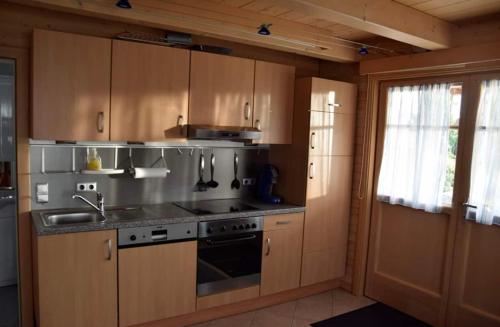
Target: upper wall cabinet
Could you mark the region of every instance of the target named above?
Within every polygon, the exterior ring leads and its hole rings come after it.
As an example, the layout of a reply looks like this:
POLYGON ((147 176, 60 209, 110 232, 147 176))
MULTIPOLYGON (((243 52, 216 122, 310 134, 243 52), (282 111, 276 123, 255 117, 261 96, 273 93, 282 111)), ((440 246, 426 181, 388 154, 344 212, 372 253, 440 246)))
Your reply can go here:
POLYGON ((89 140, 98 141, 109 140, 110 92, 111 56, 111 40, 107 39, 35 29, 33 37, 33 76, 32 137, 36 139, 68 140, 81 141, 89 140))
POLYGON ((292 124, 294 97, 295 67, 284 65, 260 61, 256 61, 255 72, 255 86, 253 126, 262 131, 262 137, 259 143, 270 144, 287 144, 292 142, 292 124))
POLYGON ((111 140, 118 141, 157 141, 169 138, 181 138, 186 136, 186 129, 182 126, 187 123, 189 80, 189 50, 175 49, 162 46, 113 40, 111 103, 111 140))
POLYGON ((310 107, 312 111, 322 111, 351 114, 355 113, 357 89, 349 83, 318 78, 311 78, 311 88, 310 107))
POLYGON ((225 126, 241 126, 252 127, 252 121, 255 60, 220 55, 193 51, 191 55, 191 68, 189 112, 189 124, 225 126))

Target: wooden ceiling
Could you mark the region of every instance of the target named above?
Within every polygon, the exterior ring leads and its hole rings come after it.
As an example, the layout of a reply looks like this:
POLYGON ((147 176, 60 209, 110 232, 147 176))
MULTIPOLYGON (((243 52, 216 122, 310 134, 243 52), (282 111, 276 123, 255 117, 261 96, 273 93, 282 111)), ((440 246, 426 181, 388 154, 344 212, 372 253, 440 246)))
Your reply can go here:
POLYGON ((454 22, 478 17, 493 14, 500 12, 500 0, 397 0, 397 2, 447 21, 454 22))
MULTIPOLYGON (((496 11, 500 0, 402 0, 398 2, 390 0, 196 0, 130 0, 133 9, 120 9, 115 6, 116 0, 9 0, 18 3, 125 22, 129 22, 162 29, 171 30, 218 38, 340 62, 352 62, 361 60, 358 50, 363 43, 371 44, 369 40, 376 38, 388 39, 408 44, 415 47, 431 50, 450 48, 458 44, 456 40, 466 31, 455 24, 444 19, 433 16, 441 13, 455 19, 463 19, 464 12, 481 13, 496 11), (264 23, 272 23, 270 36, 257 35, 258 26, 264 23), (444 14, 444 7, 450 7, 448 12, 444 14)), ((387 51, 384 55, 396 55, 397 51, 393 52, 387 51)))

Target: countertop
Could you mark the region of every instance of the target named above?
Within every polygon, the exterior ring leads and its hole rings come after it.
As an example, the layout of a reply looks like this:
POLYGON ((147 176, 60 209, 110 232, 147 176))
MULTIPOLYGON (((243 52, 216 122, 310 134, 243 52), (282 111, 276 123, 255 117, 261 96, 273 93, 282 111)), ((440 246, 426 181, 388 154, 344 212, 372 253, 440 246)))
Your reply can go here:
MULTIPOLYGON (((35 232, 40 236, 47 235, 91 231, 113 229, 118 229, 144 226, 206 221, 255 216, 263 216, 301 212, 305 212, 305 207, 285 204, 270 204, 248 200, 242 200, 242 202, 257 208, 256 210, 218 214, 197 215, 181 208, 172 203, 166 203, 154 205, 141 205, 144 210, 144 216, 139 219, 116 219, 110 218, 100 223, 96 222, 54 226, 45 226, 40 215, 47 212, 53 213, 70 211, 72 209, 38 210, 31 212, 35 232)), ((80 212, 92 212, 92 210, 79 208, 73 210, 80 212)))

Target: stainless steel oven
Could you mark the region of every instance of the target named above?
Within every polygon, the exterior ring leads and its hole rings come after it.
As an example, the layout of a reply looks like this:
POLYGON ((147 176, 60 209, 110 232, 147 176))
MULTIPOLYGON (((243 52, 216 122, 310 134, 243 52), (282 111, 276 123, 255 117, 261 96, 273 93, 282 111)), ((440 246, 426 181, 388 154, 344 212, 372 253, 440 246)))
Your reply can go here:
POLYGON ((200 222, 198 228, 198 252, 197 275, 197 296, 203 296, 228 290, 247 287, 260 284, 262 241, 263 217, 249 217, 247 218, 240 218, 210 221, 200 222))

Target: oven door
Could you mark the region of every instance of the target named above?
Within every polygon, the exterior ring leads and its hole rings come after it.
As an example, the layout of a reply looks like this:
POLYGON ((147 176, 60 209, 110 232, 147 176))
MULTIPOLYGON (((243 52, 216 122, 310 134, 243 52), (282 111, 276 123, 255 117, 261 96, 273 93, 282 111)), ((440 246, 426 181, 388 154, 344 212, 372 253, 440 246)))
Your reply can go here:
POLYGON ((198 240, 197 285, 197 292, 198 296, 203 296, 228 290, 247 287, 260 284, 262 240, 262 231, 258 232, 248 233, 230 236, 202 238, 198 240))

